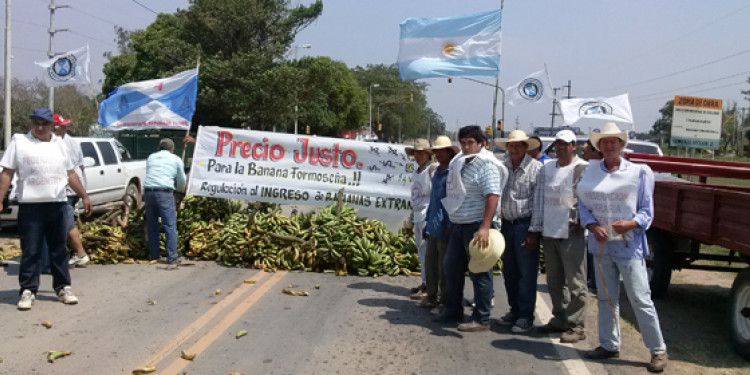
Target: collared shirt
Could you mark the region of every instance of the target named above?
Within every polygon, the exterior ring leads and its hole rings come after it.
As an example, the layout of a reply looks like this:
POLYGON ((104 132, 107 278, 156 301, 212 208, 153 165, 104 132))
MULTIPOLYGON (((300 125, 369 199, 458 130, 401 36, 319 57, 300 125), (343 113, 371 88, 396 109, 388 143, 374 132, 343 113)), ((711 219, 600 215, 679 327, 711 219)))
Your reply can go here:
POLYGON ((501 211, 503 220, 513 220, 532 217, 534 193, 538 176, 542 165, 538 161, 527 155, 525 155, 519 166, 514 171, 510 158, 506 159, 504 162, 508 170, 509 176, 502 194, 502 202, 501 211))
MULTIPOLYGON (((499 196, 502 192, 501 187, 501 176, 497 167, 490 162, 478 157, 474 157, 470 162, 467 162, 462 171, 461 176, 466 191, 466 195, 463 201, 456 211, 450 215, 450 220, 452 223, 463 224, 473 223, 482 221, 484 216, 486 197, 489 194, 494 194, 499 196)), ((497 217, 492 220, 497 222, 497 217)))
POLYGON ((448 214, 441 201, 446 195, 446 185, 448 174, 448 167, 441 170, 439 166, 432 178, 432 187, 429 204, 427 209, 425 233, 434 238, 444 239, 446 230, 449 226, 448 214))
MULTIPOLYGON (((544 170, 542 168, 538 175, 534 195, 532 211, 532 221, 528 231, 532 232, 543 232, 544 205, 545 189, 547 186, 544 170)), ((578 218, 577 209, 577 200, 576 187, 582 176, 582 171, 576 175, 576 172, 574 168, 573 190, 574 208, 575 212, 570 216, 574 223, 577 223, 578 218)), ((579 158, 575 154, 571 163, 575 163, 579 158)), ((560 168, 558 164, 558 158, 550 162, 555 163, 556 167, 560 168)), ((585 168, 588 164, 581 164, 580 167, 585 168)))
MULTIPOLYGON (((629 259, 633 259, 644 258, 648 253, 648 248, 646 235, 646 231, 651 225, 653 218, 653 204, 654 178, 652 173, 650 173, 650 167, 642 168, 639 178, 637 193, 636 213, 632 219, 637 223, 637 227, 632 230, 633 234, 633 239, 630 243, 623 241, 605 241, 604 252, 612 256, 629 259)), ((578 206, 581 224, 584 228, 588 225, 594 223, 599 223, 593 215, 590 209, 586 207, 579 198, 578 206)), ((588 237, 588 246, 589 252, 598 254, 602 244, 590 233, 588 237)), ((632 167, 632 163, 627 159, 621 158, 620 164, 617 171, 624 171, 632 167)), ((603 160, 599 164, 598 168, 609 174, 614 173, 607 169, 603 160)), ((597 166, 593 164, 588 168, 596 168, 597 166)))
POLYGON ((147 158, 146 167, 146 175, 144 183, 144 187, 166 188, 175 189, 181 191, 185 188, 186 179, 184 171, 184 165, 181 159, 177 156, 173 154, 168 150, 162 150, 152 154, 147 158))

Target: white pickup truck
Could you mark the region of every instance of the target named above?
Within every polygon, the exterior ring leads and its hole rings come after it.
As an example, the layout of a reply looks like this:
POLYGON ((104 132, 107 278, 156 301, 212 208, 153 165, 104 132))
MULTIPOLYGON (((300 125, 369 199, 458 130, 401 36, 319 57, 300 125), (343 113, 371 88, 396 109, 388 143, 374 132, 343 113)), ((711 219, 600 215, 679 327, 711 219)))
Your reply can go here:
MULTIPOLYGON (((84 158, 85 187, 91 202, 94 207, 114 201, 129 200, 132 195, 139 203, 142 195, 146 169, 146 160, 132 160, 129 152, 120 142, 112 138, 91 138, 73 137, 81 146, 84 158)), ((3 210, 0 214, 0 224, 5 225, 14 225, 17 219, 17 205, 14 178, 8 193, 3 201, 3 210)))

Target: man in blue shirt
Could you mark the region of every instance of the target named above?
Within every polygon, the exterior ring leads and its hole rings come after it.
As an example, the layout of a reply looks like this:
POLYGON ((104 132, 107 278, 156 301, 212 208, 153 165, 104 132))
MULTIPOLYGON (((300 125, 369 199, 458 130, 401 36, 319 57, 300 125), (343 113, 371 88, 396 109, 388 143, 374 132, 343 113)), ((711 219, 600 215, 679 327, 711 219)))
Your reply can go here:
POLYGON ((168 267, 175 268, 180 262, 177 256, 176 212, 173 194, 175 188, 179 191, 184 191, 186 180, 183 161, 174 154, 174 142, 168 138, 164 138, 159 143, 159 151, 152 154, 147 158, 146 167, 146 175, 144 183, 144 196, 146 220, 150 253, 150 259, 160 259, 159 224, 159 217, 165 229, 165 236, 168 267))

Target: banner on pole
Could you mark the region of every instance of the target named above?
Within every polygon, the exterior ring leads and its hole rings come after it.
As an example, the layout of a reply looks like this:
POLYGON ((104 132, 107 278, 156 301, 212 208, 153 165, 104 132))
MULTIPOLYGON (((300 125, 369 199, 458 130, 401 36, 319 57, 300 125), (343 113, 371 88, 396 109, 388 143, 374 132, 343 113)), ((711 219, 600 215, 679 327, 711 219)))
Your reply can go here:
POLYGON ((43 68, 45 73, 44 76, 45 82, 48 87, 57 87, 72 84, 90 84, 89 69, 90 64, 89 47, 90 46, 86 45, 77 49, 60 54, 46 61, 38 62, 34 63, 43 68))
POLYGON ((372 212, 408 215, 411 209, 410 191, 415 165, 404 152, 404 146, 379 143, 372 143, 334 138, 308 136, 216 127, 199 127, 191 168, 187 193, 200 196, 289 204, 324 206, 336 202, 339 190, 343 187, 343 201, 353 207, 372 212))

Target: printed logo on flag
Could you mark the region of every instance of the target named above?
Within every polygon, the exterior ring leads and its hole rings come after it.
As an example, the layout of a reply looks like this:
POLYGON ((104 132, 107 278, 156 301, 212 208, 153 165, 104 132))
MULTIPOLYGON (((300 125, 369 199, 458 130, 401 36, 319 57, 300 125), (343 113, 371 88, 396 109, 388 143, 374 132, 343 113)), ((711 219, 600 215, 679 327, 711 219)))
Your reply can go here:
POLYGON ((460 46, 459 46, 454 42, 448 42, 442 46, 442 54, 446 57, 455 57, 459 54, 460 50, 460 46))
POLYGON ((544 90, 544 86, 542 82, 535 78, 527 78, 521 82, 518 86, 518 92, 521 97, 525 99, 533 102, 537 101, 543 97, 544 90))
POLYGON ((605 102, 587 102, 582 105, 579 109, 579 116, 582 117, 594 115, 610 115, 614 112, 612 106, 605 102))
POLYGON ((64 56, 60 57, 49 67, 47 69, 49 76, 53 81, 60 82, 65 82, 74 78, 76 74, 76 67, 77 57, 73 54, 69 54, 64 56))

